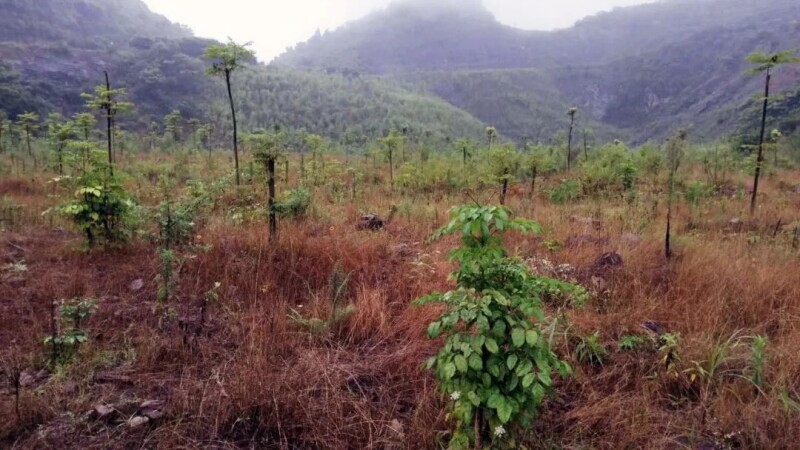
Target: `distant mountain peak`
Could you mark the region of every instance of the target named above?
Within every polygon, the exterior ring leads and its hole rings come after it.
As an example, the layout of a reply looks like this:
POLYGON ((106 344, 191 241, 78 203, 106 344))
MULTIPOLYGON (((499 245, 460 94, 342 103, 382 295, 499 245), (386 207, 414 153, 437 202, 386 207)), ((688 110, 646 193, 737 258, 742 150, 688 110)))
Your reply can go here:
POLYGON ((493 16, 483 3, 483 0, 396 0, 387 7, 386 11, 390 13, 400 10, 408 12, 410 11, 415 13, 422 17, 431 16, 438 16, 444 13, 449 14, 455 17, 472 16, 488 17, 493 18, 493 16))

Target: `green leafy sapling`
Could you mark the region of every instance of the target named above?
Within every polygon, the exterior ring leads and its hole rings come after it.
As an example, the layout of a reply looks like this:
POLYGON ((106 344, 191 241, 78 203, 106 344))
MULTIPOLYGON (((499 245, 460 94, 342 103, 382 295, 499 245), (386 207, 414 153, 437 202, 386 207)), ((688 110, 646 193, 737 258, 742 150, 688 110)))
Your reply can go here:
POLYGON ((117 115, 122 112, 128 111, 134 106, 131 102, 119 100, 126 95, 126 89, 112 89, 108 73, 109 72, 105 72, 105 84, 96 86, 93 94, 85 93, 81 95, 86 99, 86 106, 91 110, 101 110, 105 116, 106 122, 106 130, 108 162, 108 167, 109 173, 113 175, 114 160, 113 139, 113 132, 117 115))
POLYGON ((88 341, 88 335, 86 330, 83 325, 85 320, 97 311, 97 300, 92 298, 76 298, 68 300, 62 300, 58 307, 58 312, 62 325, 59 332, 54 320, 52 333, 44 340, 44 344, 51 347, 54 363, 64 363, 72 357, 80 345, 88 341))
POLYGON ((800 58, 795 56, 797 50, 786 51, 768 54, 761 52, 756 52, 751 54, 746 58, 754 67, 747 73, 754 74, 765 73, 765 87, 762 110, 758 148, 751 201, 751 215, 755 214, 758 192, 760 176, 764 158, 763 153, 766 135, 766 124, 768 107, 770 95, 770 85, 773 72, 776 68, 785 65, 796 64, 800 63, 800 58))
POLYGON ((457 289, 446 293, 434 293, 418 300, 417 305, 438 303, 446 305, 446 311, 427 328, 430 339, 445 336, 445 342, 436 355, 428 360, 426 366, 434 371, 439 386, 451 401, 449 406, 455 427, 450 442, 450 448, 464 449, 473 444, 480 449, 484 443, 490 443, 492 448, 515 445, 511 430, 516 425, 530 426, 546 396, 553 392, 553 374, 568 377, 572 372, 571 367, 555 355, 543 333, 547 323, 542 306, 547 297, 555 295, 586 297, 586 292, 582 288, 552 279, 535 276, 522 260, 507 256, 501 235, 505 232, 538 233, 541 229, 534 221, 510 217, 509 210, 498 206, 462 206, 451 209, 451 222, 436 232, 431 240, 454 234, 461 235, 461 245, 450 253, 450 259, 458 263, 458 269, 450 276, 457 282, 457 289))
POLYGON ((235 174, 236 186, 240 185, 239 157, 238 148, 238 126, 234 101, 232 91, 232 74, 244 66, 245 63, 253 60, 255 56, 254 52, 248 48, 251 44, 239 44, 230 39, 226 44, 218 45, 213 45, 207 48, 204 58, 212 61, 212 65, 207 71, 207 75, 221 77, 225 80, 228 96, 232 119, 233 129, 233 144, 235 167, 235 174))

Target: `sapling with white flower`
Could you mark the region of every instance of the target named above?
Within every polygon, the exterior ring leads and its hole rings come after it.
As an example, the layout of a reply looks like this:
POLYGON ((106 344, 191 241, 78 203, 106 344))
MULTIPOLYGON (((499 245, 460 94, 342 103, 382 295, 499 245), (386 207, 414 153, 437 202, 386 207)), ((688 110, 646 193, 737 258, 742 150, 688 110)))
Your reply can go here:
POLYGON ((427 360, 427 367, 434 370, 439 387, 450 397, 451 418, 455 426, 448 446, 453 449, 482 448, 483 442, 490 443, 491 448, 513 448, 517 445, 508 429, 517 424, 529 427, 547 395, 552 393, 554 372, 565 378, 573 372, 569 365, 557 357, 543 333, 548 321, 542 308, 543 301, 555 297, 567 297, 579 304, 584 302, 588 294, 580 287, 549 278, 535 276, 520 258, 509 257, 504 249, 501 234, 507 231, 538 234, 540 227, 532 221, 511 217, 508 209, 496 206, 463 206, 451 209, 451 222, 433 235, 431 241, 452 234, 461 234, 461 246, 451 252, 450 259, 460 266, 451 276, 457 283, 457 289, 443 294, 435 293, 418 300, 416 304, 442 303, 448 307, 438 320, 429 324, 428 333, 431 338, 447 336, 437 355, 427 360))

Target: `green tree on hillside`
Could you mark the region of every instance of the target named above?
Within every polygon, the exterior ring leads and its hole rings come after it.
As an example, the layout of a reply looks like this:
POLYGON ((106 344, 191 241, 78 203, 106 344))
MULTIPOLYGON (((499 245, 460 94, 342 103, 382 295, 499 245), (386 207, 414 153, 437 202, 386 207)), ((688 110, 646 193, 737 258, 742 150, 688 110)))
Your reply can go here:
POLYGON ((251 43, 240 45, 229 39, 229 43, 222 45, 213 45, 207 48, 204 58, 214 61, 212 65, 207 72, 210 75, 223 77, 226 83, 232 118, 233 128, 233 139, 236 186, 240 185, 239 161, 238 152, 238 128, 231 84, 231 74, 242 66, 243 62, 251 60, 255 57, 254 52, 247 48, 251 43))
POLYGON ((81 113, 73 116, 73 121, 77 129, 82 132, 84 142, 90 140, 91 131, 96 124, 96 119, 92 114, 88 113, 81 113))
POLYGON ((31 135, 38 129, 38 122, 40 118, 39 115, 33 112, 26 112, 26 113, 18 115, 16 123, 22 128, 25 133, 26 139, 26 144, 29 156, 32 156, 32 149, 30 139, 31 135))
POLYGON ((488 143, 488 150, 491 151, 494 142, 497 136, 497 131, 495 127, 488 127, 486 128, 486 132, 488 143))
POLYGON ((254 153, 254 157, 259 163, 263 164, 267 175, 268 193, 269 240, 274 242, 277 238, 276 185, 275 187, 276 173, 276 163, 281 155, 281 144, 285 138, 284 134, 276 131, 276 134, 271 134, 261 133, 250 135, 248 139, 253 147, 254 153))
POLYGON ((126 89, 112 89, 108 73, 109 72, 105 72, 105 85, 100 85, 94 88, 95 94, 81 94, 86 100, 86 106, 91 110, 103 110, 106 120, 108 161, 109 171, 113 176, 114 155, 113 154, 113 132, 116 116, 121 112, 127 111, 133 107, 133 103, 118 100, 119 97, 123 97, 126 93, 126 89))
POLYGON ((756 52, 749 55, 747 59, 754 67, 748 73, 752 74, 765 73, 765 93, 763 98, 763 102, 761 124, 756 167, 755 171, 753 189, 751 200, 751 215, 755 213, 760 175, 764 159, 763 153, 765 140, 767 112, 770 94, 770 85, 773 69, 782 65, 800 63, 800 58, 794 56, 797 50, 789 50, 787 51, 768 54, 761 52, 756 52))
POLYGON ((393 183, 393 176, 394 172, 393 163, 393 159, 398 149, 403 146, 404 138, 395 130, 391 130, 387 136, 379 140, 380 144, 385 148, 388 157, 390 178, 390 183, 393 183))
POLYGON ((488 155, 488 163, 491 180, 500 184, 500 205, 505 205, 508 188, 509 183, 513 180, 519 166, 519 155, 514 144, 504 144, 491 150, 488 155))
POLYGON ((64 151, 67 147, 70 141, 75 138, 75 124, 69 121, 56 123, 50 124, 50 138, 56 154, 56 163, 59 175, 63 175, 64 155, 64 151))
POLYGON ((180 110, 174 109, 168 114, 164 117, 164 121, 166 133, 174 144, 180 144, 182 138, 181 134, 182 126, 182 116, 180 110))
POLYGON ((149 143, 150 149, 151 151, 155 150, 158 139, 160 132, 160 127, 158 123, 154 121, 151 121, 150 126, 149 124, 147 135, 149 143))

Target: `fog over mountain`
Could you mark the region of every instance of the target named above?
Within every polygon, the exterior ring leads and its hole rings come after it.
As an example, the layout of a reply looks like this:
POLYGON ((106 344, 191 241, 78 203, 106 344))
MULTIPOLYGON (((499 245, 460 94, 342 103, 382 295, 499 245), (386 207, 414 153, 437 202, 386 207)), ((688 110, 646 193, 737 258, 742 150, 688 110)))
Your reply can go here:
MULTIPOLYGON (((308 0, 256 2, 245 0, 228 0, 223 9, 219 3, 206 0, 145 0, 146 4, 155 12, 163 14, 171 20, 188 25, 197 35, 223 40, 229 36, 239 41, 252 41, 260 60, 269 61, 287 48, 307 39, 317 31, 332 30, 390 4, 392 0, 308 0)), ((561 0, 483 0, 483 4, 502 23, 519 28, 535 30, 549 30, 568 27, 586 16, 620 7, 651 2, 654 0, 571 0, 567 6, 561 0)), ((428 9, 439 3, 452 3, 466 8, 471 3, 481 3, 479 0, 406 0, 404 2, 417 4, 422 11, 428 9)))

